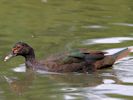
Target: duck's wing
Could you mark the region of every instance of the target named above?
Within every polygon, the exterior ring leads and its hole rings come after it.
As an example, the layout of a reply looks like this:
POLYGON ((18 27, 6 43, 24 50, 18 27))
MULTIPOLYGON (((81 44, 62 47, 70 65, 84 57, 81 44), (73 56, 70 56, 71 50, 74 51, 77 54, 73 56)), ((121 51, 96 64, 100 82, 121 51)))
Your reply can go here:
POLYGON ((68 52, 66 52, 62 54, 55 55, 48 58, 47 59, 46 61, 56 62, 57 63, 64 64, 79 63, 83 61, 90 61, 88 60, 93 61, 99 60, 104 58, 105 57, 104 53, 105 55, 105 52, 99 51, 91 51, 84 49, 74 49, 76 50, 72 50, 68 52))

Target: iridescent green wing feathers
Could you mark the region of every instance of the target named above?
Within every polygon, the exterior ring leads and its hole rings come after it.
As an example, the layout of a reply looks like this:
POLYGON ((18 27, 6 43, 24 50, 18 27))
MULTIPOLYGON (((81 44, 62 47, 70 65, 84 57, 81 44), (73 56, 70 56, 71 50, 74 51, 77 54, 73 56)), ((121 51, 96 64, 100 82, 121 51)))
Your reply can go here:
POLYGON ((76 62, 87 61, 94 61, 99 60, 104 58, 105 56, 104 57, 105 52, 97 51, 89 51, 85 49, 75 49, 77 50, 73 50, 68 53, 67 56, 63 57, 65 58, 61 60, 63 61, 61 62, 66 63, 76 63, 74 62, 78 63, 76 62))

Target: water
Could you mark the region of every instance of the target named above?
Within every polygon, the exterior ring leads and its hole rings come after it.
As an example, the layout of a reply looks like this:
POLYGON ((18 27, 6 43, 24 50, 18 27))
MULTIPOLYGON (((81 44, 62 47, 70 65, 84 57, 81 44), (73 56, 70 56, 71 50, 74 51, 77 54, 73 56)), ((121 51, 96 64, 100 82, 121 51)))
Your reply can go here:
POLYGON ((132 54, 125 58, 120 61, 116 62, 112 68, 100 70, 94 73, 87 74, 75 73, 67 73, 63 74, 57 73, 50 73, 42 71, 33 72, 25 70, 24 59, 21 57, 17 57, 7 62, 3 62, 3 58, 10 50, 12 46, 15 42, 22 41, 29 43, 35 49, 36 55, 38 59, 42 59, 52 54, 66 50, 74 48, 86 48, 94 50, 102 50, 110 52, 108 53, 113 53, 123 48, 128 47, 132 48, 133 42, 133 20, 132 22, 133 15, 132 13, 133 9, 131 0, 92 0, 12 0, 14 1, 6 0, 1 0, 0 3, 0 59, 0 99, 3 100, 69 100, 132 100, 133 98, 133 58, 132 54))

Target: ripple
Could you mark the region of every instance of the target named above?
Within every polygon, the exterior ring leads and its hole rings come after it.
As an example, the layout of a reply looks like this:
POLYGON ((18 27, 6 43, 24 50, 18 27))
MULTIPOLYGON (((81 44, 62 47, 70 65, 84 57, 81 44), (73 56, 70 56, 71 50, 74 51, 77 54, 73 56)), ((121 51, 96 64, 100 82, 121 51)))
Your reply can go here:
POLYGON ((104 95, 98 95, 94 93, 91 93, 90 91, 86 93, 84 92, 86 91, 79 93, 68 93, 64 95, 64 99, 67 100, 122 100, 124 99, 111 98, 104 95))
MULTIPOLYGON (((107 52, 107 55, 110 55, 118 52, 126 48, 128 48, 132 49, 130 52, 133 52, 133 48, 132 46, 128 47, 118 48, 115 48, 104 50, 104 52, 107 52)), ((128 60, 126 59, 131 59, 133 57, 128 57, 130 58, 126 57, 122 59, 128 60)))
POLYGON ((20 64, 19 66, 12 69, 14 72, 26 72, 26 68, 25 64, 20 64))
POLYGON ((81 27, 86 28, 97 29, 102 29, 107 28, 105 26, 97 25, 89 25, 87 26, 83 26, 81 27))
POLYGON ((110 44, 117 43, 121 43, 125 41, 129 41, 133 40, 133 38, 131 37, 110 37, 112 38, 107 38, 93 39, 89 39, 83 42, 83 44, 87 45, 96 44, 110 44))
POLYGON ((111 84, 116 82, 115 81, 111 79, 105 79, 104 78, 103 83, 107 84, 111 84))
POLYGON ((49 1, 47 0, 41 0, 43 3, 47 3, 49 1))
POLYGON ((54 72, 50 72, 43 70, 36 70, 37 73, 42 74, 63 74, 61 73, 54 72))
POLYGON ((69 87, 70 88, 66 87, 68 88, 62 88, 61 91, 68 92, 74 92, 78 90, 79 89, 75 88, 69 87))
POLYGON ((126 26, 133 27, 133 24, 129 23, 112 23, 115 25, 126 26))
POLYGON ((127 57, 124 59, 118 62, 117 61, 117 65, 116 63, 113 68, 114 70, 115 68, 114 72, 115 70, 115 73, 119 79, 123 82, 129 83, 133 83, 133 57, 131 56, 132 57, 127 57))
POLYGON ((68 95, 64 95, 64 99, 67 100, 72 100, 77 99, 75 97, 68 95))
POLYGON ((97 85, 99 86, 95 87, 93 91, 95 91, 95 93, 100 94, 116 94, 128 96, 133 96, 132 90, 133 92, 133 86, 127 85, 129 86, 124 85, 112 84, 100 84, 102 85, 97 85))

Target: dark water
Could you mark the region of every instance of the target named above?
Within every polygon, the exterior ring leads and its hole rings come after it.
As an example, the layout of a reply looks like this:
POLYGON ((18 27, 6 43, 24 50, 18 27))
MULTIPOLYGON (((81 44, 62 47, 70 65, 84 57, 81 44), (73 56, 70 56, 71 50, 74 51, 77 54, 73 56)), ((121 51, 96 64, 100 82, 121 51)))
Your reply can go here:
POLYGON ((85 48, 97 50, 105 50, 111 53, 115 52, 125 47, 133 46, 133 2, 130 0, 1 0, 0 3, 0 64, 0 100, 133 100, 133 58, 132 54, 122 60, 118 62, 111 68, 97 71, 97 72, 89 74, 69 73, 68 74, 50 73, 40 71, 38 72, 25 71, 24 60, 22 57, 17 57, 13 59, 6 63, 2 61, 3 57, 9 52, 12 46, 15 42, 22 41, 26 42, 33 46, 36 52, 36 56, 40 59, 60 51, 67 50, 74 48, 85 48))

